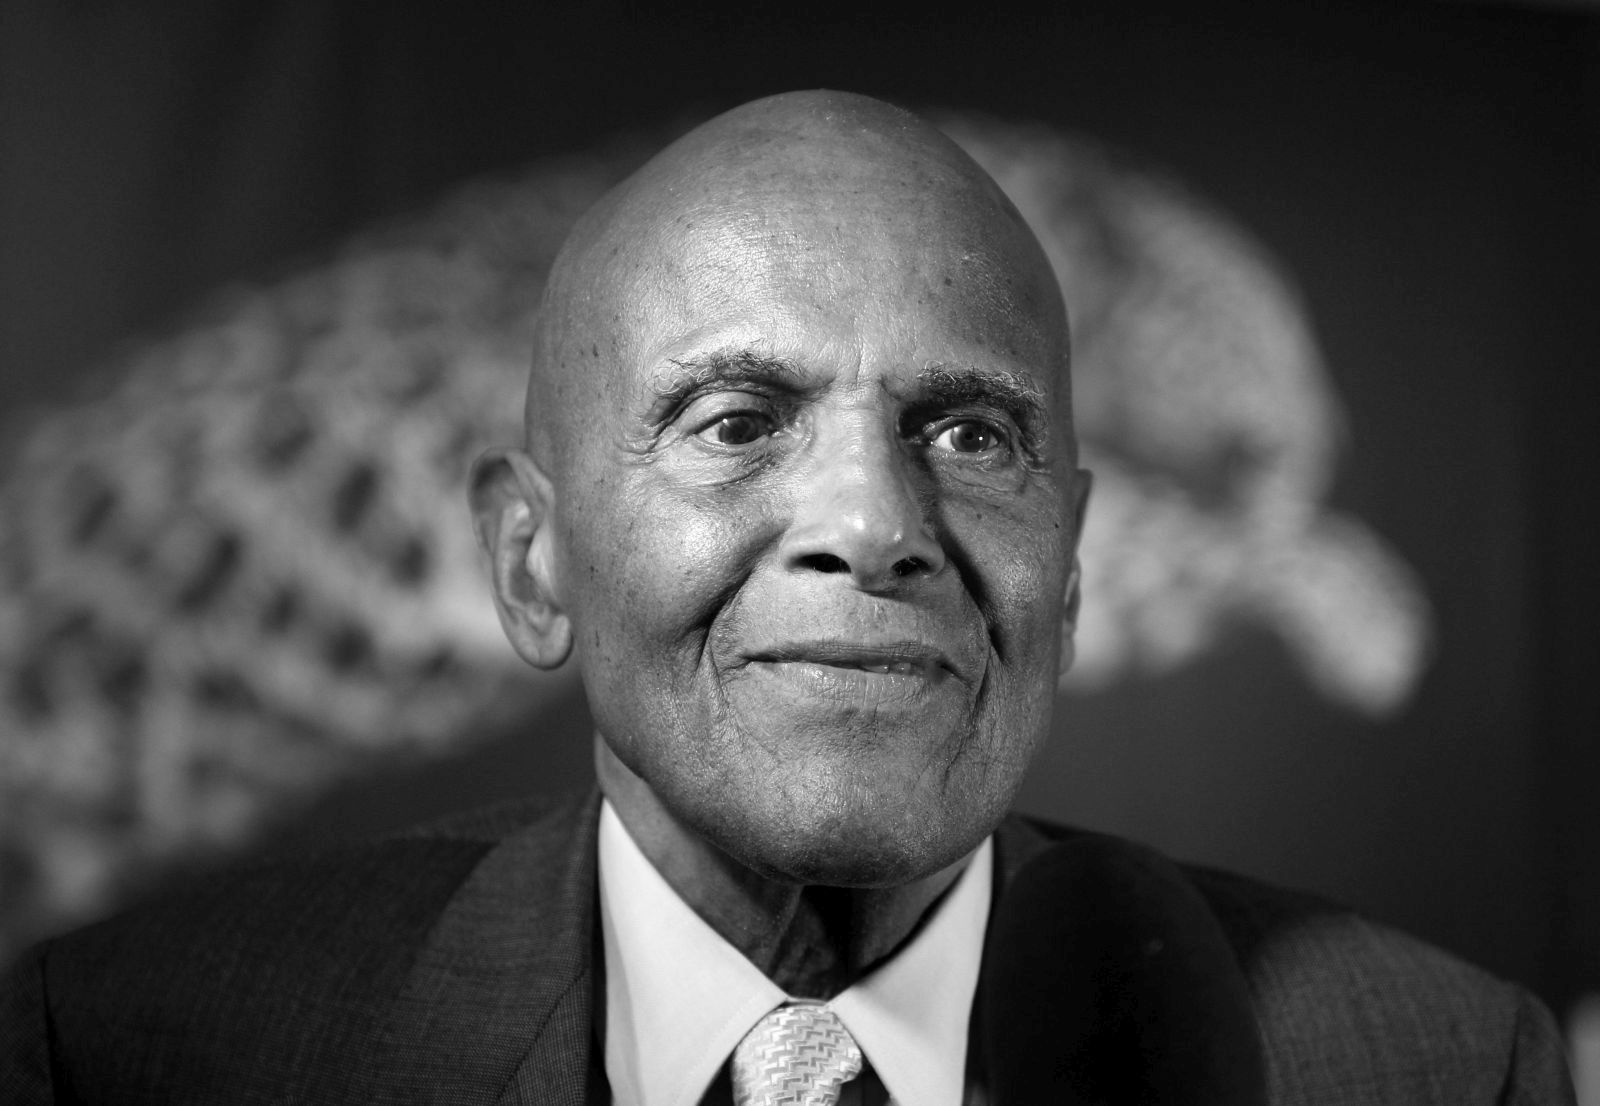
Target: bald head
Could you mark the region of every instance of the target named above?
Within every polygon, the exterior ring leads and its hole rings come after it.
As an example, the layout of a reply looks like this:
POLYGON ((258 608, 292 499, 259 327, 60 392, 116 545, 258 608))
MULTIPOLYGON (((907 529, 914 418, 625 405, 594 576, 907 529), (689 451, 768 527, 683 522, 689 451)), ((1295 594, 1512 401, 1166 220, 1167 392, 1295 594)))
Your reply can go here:
POLYGON ((664 320, 693 329, 678 292, 687 287, 747 289, 777 275, 792 289, 796 277, 811 293, 788 308, 821 315, 862 306, 851 295, 864 286, 880 293, 874 309, 893 313, 897 296, 908 304, 955 298, 987 315, 987 338, 998 346, 1012 346, 1023 332, 1044 342, 1038 364, 1068 432, 1066 318, 1055 276, 1029 227, 991 178, 941 132, 909 112, 861 95, 826 91, 788 93, 752 102, 716 117, 675 142, 605 196, 576 225, 553 266, 540 316, 526 411, 530 450, 558 471, 564 431, 584 409, 624 403, 614 366, 638 359, 645 334, 664 320))

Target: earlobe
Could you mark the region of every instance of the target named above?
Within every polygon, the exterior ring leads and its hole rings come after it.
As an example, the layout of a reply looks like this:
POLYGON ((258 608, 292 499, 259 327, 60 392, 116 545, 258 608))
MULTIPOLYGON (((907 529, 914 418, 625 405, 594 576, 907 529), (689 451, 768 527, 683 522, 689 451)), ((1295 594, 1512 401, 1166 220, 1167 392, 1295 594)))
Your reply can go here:
POLYGON ((549 479, 526 452, 497 446, 483 453, 473 465, 470 482, 470 501, 477 541, 488 558, 495 604, 505 634, 520 657, 537 668, 554 669, 564 663, 572 651, 573 634, 570 620, 561 605, 554 554, 553 525, 554 491, 549 479))

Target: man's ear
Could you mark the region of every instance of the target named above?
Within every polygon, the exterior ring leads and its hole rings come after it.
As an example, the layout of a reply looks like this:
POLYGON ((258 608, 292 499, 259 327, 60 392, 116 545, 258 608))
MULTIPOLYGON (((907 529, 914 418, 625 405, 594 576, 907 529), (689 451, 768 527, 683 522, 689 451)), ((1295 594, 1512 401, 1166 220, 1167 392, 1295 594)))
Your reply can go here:
POLYGON ((529 664, 542 669, 558 668, 573 651, 573 626, 561 605, 554 561, 553 528, 553 488, 548 478, 525 451, 496 446, 483 453, 473 464, 470 480, 470 504, 478 543, 487 555, 497 612, 504 631, 517 653, 529 664))
POLYGON ((1073 665, 1076 655, 1075 634, 1081 600, 1081 562, 1077 553, 1083 530, 1092 483, 1092 475, 1086 468, 1075 471, 1070 508, 1072 519, 1072 565, 1065 589, 1062 616, 1059 675, 1064 677, 1073 665))

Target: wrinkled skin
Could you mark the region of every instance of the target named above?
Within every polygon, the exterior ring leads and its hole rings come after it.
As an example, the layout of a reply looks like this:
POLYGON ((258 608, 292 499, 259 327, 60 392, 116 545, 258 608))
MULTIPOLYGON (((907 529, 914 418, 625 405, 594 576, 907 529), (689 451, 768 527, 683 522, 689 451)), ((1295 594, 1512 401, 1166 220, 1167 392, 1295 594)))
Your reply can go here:
POLYGON ((582 220, 557 262, 544 306, 529 400, 529 450, 486 455, 474 481, 479 533, 494 557, 502 620, 514 644, 532 664, 559 664, 574 645, 597 726, 600 783, 642 849, 694 907, 781 983, 831 994, 894 948, 1006 811, 1046 731, 1076 600, 1074 553, 1088 479, 1077 470, 1068 403, 1066 319, 1054 277, 1031 233, 991 181, 949 142, 915 117, 862 97, 812 92, 759 101, 713 120, 657 157, 582 220))

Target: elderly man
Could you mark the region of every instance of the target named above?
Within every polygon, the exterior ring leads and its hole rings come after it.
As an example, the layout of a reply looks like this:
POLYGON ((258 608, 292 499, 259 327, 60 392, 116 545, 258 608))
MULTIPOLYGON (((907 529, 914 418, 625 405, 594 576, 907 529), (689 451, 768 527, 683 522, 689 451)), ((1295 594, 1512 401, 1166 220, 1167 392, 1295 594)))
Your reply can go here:
POLYGON ((916 117, 863 97, 814 92, 764 99, 710 121, 653 160, 581 220, 551 273, 529 384, 526 448, 490 450, 473 472, 472 506, 506 636, 529 664, 551 668, 576 655, 594 714, 600 796, 473 815, 395 839, 220 877, 176 899, 44 946, 17 967, 0 1000, 0 1087, 5 1101, 814 1103, 1267 1102, 1551 1102, 1570 1095, 1549 1015, 1519 990, 1337 909, 1216 873, 1182 869, 1135 846, 1006 816, 1051 715, 1056 677, 1070 663, 1078 584, 1074 553, 1089 487, 1071 431, 1066 317, 1052 272, 1033 236, 992 180, 916 117))

